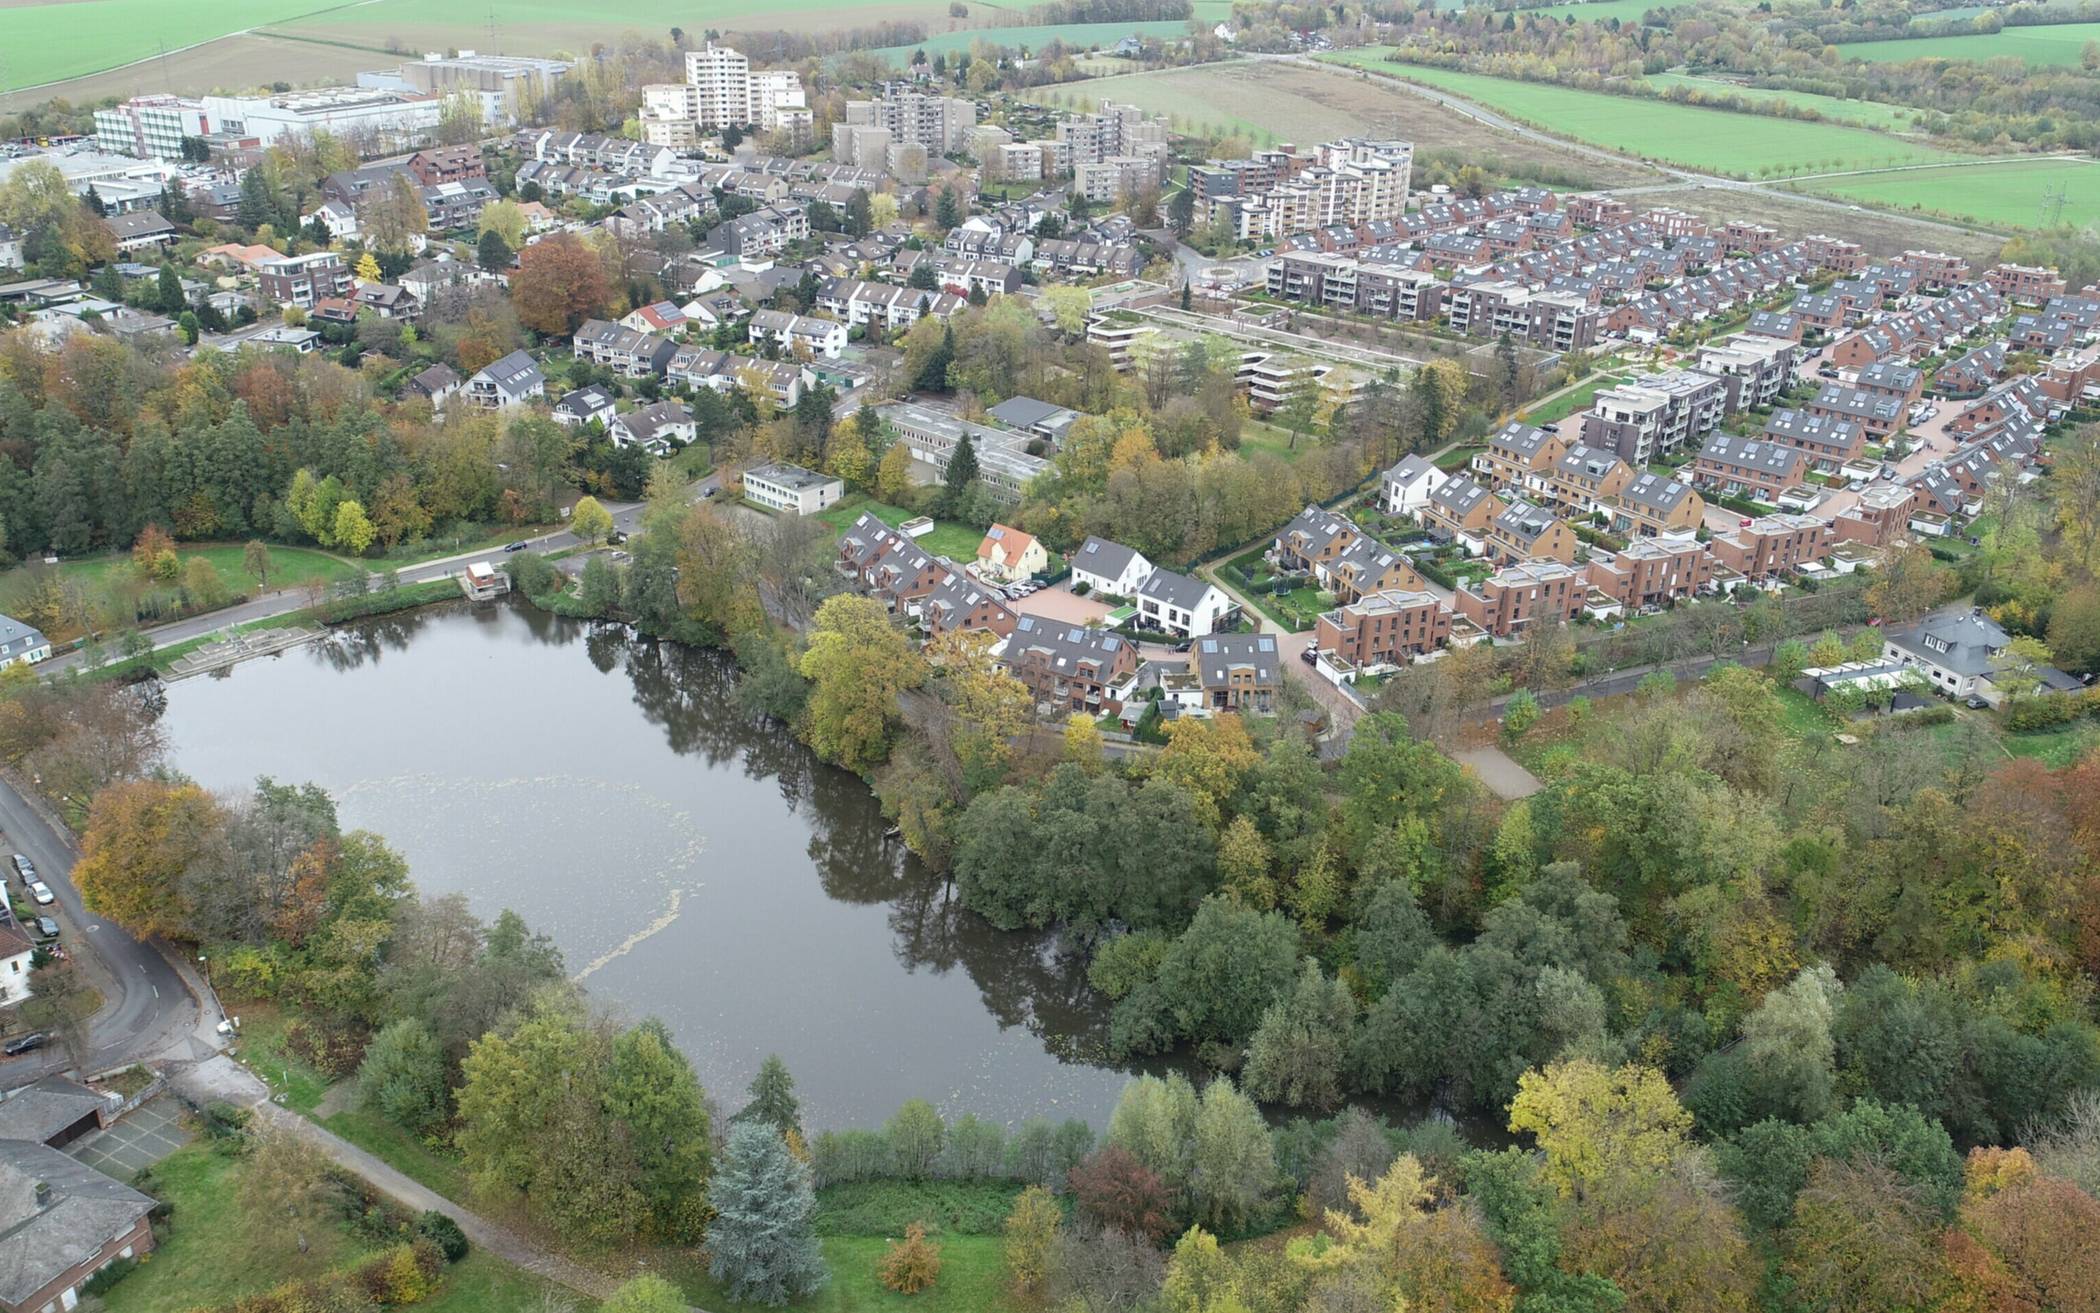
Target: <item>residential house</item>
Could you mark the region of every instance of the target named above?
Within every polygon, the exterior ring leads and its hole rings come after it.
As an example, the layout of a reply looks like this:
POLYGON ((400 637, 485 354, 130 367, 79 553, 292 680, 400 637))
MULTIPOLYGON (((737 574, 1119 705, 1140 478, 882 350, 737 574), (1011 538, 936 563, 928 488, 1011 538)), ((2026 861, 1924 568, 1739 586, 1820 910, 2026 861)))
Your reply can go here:
POLYGON ((1612 503, 1634 477, 1633 472, 1615 453, 1578 444, 1569 448, 1545 473, 1544 499, 1576 515, 1589 515, 1599 512, 1612 503))
POLYGON ((96 1273, 118 1261, 138 1258, 155 1249, 149 1218, 156 1201, 55 1148, 32 1139, 0 1138, 0 1308, 12 1313, 48 1313, 77 1306, 82 1286, 96 1273))
POLYGON ((535 362, 524 350, 512 352, 478 371, 468 381, 466 392, 470 403, 485 409, 507 409, 524 405, 544 395, 545 379, 535 362))
POLYGON ((1879 394, 1837 384, 1826 384, 1808 406, 1809 414, 1837 420, 1850 420, 1860 425, 1869 441, 1884 444, 1904 426, 1907 403, 1893 395, 1879 394))
POLYGON ((1214 634, 1197 638, 1191 653, 1191 664, 1200 681, 1207 707, 1216 711, 1270 713, 1283 679, 1276 636, 1261 632, 1255 634, 1214 634))
POLYGON ((1651 472, 1644 472, 1631 479, 1608 507, 1613 532, 1638 537, 1694 537, 1704 519, 1705 501, 1691 486, 1673 478, 1651 472))
POLYGON ((683 403, 675 400, 664 400, 615 417, 608 426, 607 434, 616 446, 638 445, 652 454, 662 456, 693 441, 696 435, 696 424, 691 413, 683 403))
POLYGON ((1012 634, 1018 619, 998 590, 971 579, 961 572, 948 571, 945 578, 926 593, 919 603, 919 617, 930 638, 953 632, 989 632, 1003 639, 1012 634))
POLYGON ((1002 583, 1020 582, 1047 571, 1049 560, 1047 551, 1033 535, 1005 525, 994 523, 989 527, 976 552, 977 572, 985 578, 1002 583))
POLYGON ((1318 506, 1309 506, 1278 532, 1268 556, 1283 571, 1309 571, 1339 555, 1360 533, 1356 526, 1341 515, 1318 506))
MULTIPOLYGON (((35 946, 31 939, 11 918, 0 922, 0 1007, 8 1007, 23 1002, 32 997, 31 975, 35 946)), ((0 1104, 0 1113, 4 1113, 5 1104, 0 1104)))
POLYGON ((1428 591, 1395 589, 1371 593, 1322 614, 1315 622, 1313 648, 1354 673, 1373 673, 1417 660, 1437 650, 1450 637, 1452 616, 1450 607, 1428 591))
POLYGON ((1866 429, 1857 420, 1837 414, 1781 409, 1772 413, 1765 426, 1764 437, 1769 442, 1782 444, 1799 450, 1809 457, 1812 468, 1829 472, 1861 457, 1866 443, 1866 429))
POLYGON ((571 345, 574 357, 599 365, 625 377, 662 376, 679 348, 670 339, 625 328, 615 322, 589 318, 577 328, 571 345))
POLYGON ((1485 450, 1473 459, 1473 466, 1494 490, 1520 489, 1522 494, 1544 494, 1548 472, 1566 453, 1567 445, 1556 433, 1517 421, 1511 421, 1490 437, 1485 450))
POLYGON ((1138 585, 1135 596, 1138 609, 1137 624, 1140 629, 1183 637, 1194 637, 1214 633, 1235 611, 1235 605, 1227 594, 1207 581, 1162 568, 1156 568, 1138 585))
POLYGON ((434 411, 442 411, 446 400, 461 390, 465 383, 450 366, 440 363, 415 374, 403 387, 404 396, 417 397, 429 402, 434 411))
POLYGON ((1085 585, 1089 592, 1117 597, 1133 597, 1138 586, 1154 568, 1140 552, 1121 544, 1090 535, 1071 556, 1071 575, 1074 586, 1085 585))
POLYGON ((1809 515, 1784 513, 1757 517, 1749 523, 1715 536, 1708 546, 1717 563, 1755 583, 1800 572, 1803 568, 1818 564, 1827 553, 1830 540, 1829 524, 1809 515))
POLYGON ((1485 532, 1487 554, 1499 564, 1512 564, 1520 561, 1545 559, 1572 565, 1580 542, 1565 521, 1551 512, 1519 499, 1511 503, 1489 523, 1485 532))
POLYGON ((568 427, 580 427, 595 421, 602 427, 610 424, 617 411, 616 400, 611 392, 594 384, 567 393, 552 407, 551 416, 556 423, 568 427))
POLYGON ((680 333, 688 327, 690 320, 685 311, 676 303, 666 300, 641 306, 631 311, 619 321, 621 326, 638 332, 670 336, 680 333))
POLYGON ((1368 593, 1390 589, 1419 590, 1427 586, 1404 555, 1367 536, 1360 536, 1336 557, 1314 568, 1316 577, 1343 602, 1353 601, 1368 593))
POLYGON ((1809 468, 1808 454, 1800 448, 1775 442, 1755 440, 1728 433, 1717 433, 1709 438, 1693 464, 1693 480, 1700 485, 1715 488, 1725 495, 1752 497, 1765 502, 1775 502, 1782 491, 1801 483, 1809 468))
POLYGON ((1385 472, 1381 482, 1381 509, 1388 515, 1418 515, 1427 504, 1430 497, 1451 476, 1423 456, 1410 454, 1385 472))
POLYGON ((843 495, 843 482, 835 477, 821 474, 796 465, 782 462, 760 466, 745 472, 742 478, 744 499, 773 511, 804 515, 812 514, 835 504, 843 495))
POLYGON ((2037 692, 2067 691, 2079 687, 2078 681, 2047 665, 2025 669, 2023 664, 2009 661, 2006 654, 2012 640, 2008 632, 1979 607, 1930 615, 1915 625, 1884 631, 1883 658, 1919 670, 1935 690, 1951 698, 1977 697, 1995 706, 2003 701, 2008 691, 1999 681, 2012 669, 2019 669, 2024 680, 2038 679, 2037 692))
POLYGON ((50 641, 38 628, 10 616, 0 615, 0 670, 16 665, 32 665, 48 659, 52 651, 50 641))
POLYGON ((164 248, 173 244, 180 234, 176 226, 156 211, 149 209, 105 216, 100 220, 110 233, 119 254, 129 254, 142 250, 164 248))
POLYGON ((338 255, 328 250, 295 257, 284 257, 264 263, 258 270, 258 289, 265 302, 310 307, 321 298, 346 296, 354 286, 351 271, 338 255))
POLYGON ((1884 548, 1904 536, 1912 516, 1920 502, 1915 488, 1901 484, 1875 483, 1860 492, 1855 503, 1837 515, 1832 522, 1832 532, 1837 541, 1858 543, 1874 549, 1884 548))
POLYGON ((1616 553, 1594 555, 1587 565, 1587 583, 1629 611, 1664 605, 1712 588, 1715 559, 1696 540, 1642 538, 1616 553))
POLYGON ((1459 543, 1472 555, 1486 555, 1487 529, 1504 508, 1504 503, 1483 485, 1467 475, 1457 475, 1444 482, 1433 491, 1420 514, 1421 525, 1438 541, 1459 543))
POLYGON ((770 339, 786 354, 836 360, 843 355, 847 340, 847 325, 836 320, 816 318, 777 310, 761 309, 752 314, 748 328, 749 341, 760 343, 770 339))
POLYGON ((1479 583, 1462 585, 1454 593, 1454 610, 1495 639, 1517 637, 1535 625, 1564 623, 1580 617, 1587 592, 1583 574, 1571 565, 1549 560, 1519 562, 1506 565, 1479 583))
POLYGON ((1019 616, 999 655, 1002 662, 1027 687, 1037 703, 1061 711, 1098 715, 1120 709, 1115 691, 1124 687, 1135 673, 1139 662, 1136 645, 1113 631, 1088 628, 1033 615, 1019 616))

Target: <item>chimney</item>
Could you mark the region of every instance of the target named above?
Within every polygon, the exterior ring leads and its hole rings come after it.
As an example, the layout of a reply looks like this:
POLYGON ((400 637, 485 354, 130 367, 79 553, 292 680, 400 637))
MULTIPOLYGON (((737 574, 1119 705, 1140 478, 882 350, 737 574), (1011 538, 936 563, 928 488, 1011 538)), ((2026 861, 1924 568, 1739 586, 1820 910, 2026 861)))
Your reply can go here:
POLYGON ((34 1184, 34 1197, 36 1207, 40 1209, 48 1207, 51 1201, 51 1187, 47 1182, 39 1181, 34 1184))

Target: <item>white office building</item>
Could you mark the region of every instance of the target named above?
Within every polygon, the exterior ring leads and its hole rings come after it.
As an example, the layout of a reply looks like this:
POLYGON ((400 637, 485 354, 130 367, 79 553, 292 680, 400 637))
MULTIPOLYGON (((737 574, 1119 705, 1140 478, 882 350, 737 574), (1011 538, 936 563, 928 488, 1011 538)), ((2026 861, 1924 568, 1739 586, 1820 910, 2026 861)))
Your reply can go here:
POLYGON ((308 90, 263 97, 204 96, 205 111, 218 131, 257 138, 264 148, 281 141, 326 132, 346 139, 368 155, 422 145, 437 127, 443 106, 442 97, 381 88, 356 87, 308 90))
POLYGON ((116 154, 145 159, 179 159, 184 137, 204 137, 213 131, 202 101, 169 95, 140 96, 117 105, 95 111, 96 144, 100 149, 116 154))

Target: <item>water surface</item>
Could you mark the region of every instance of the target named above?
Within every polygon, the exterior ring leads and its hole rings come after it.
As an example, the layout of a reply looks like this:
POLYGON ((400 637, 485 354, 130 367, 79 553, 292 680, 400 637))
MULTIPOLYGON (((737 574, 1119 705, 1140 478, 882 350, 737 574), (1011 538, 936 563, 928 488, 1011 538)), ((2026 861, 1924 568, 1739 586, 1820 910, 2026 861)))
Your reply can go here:
POLYGON ((956 906, 952 888, 886 839, 878 804, 859 778, 823 764, 780 726, 742 714, 733 700, 734 667, 719 654, 654 644, 510 605, 472 608, 463 603, 343 628, 322 644, 168 686, 166 721, 175 765, 214 790, 242 790, 259 775, 322 785, 337 798, 343 827, 376 830, 405 856, 422 891, 463 893, 485 919, 508 906, 554 938, 594 998, 633 1016, 662 1016, 720 1104, 733 1110, 765 1054, 778 1051, 795 1075, 810 1126, 876 1124, 911 1096, 1011 1123, 1038 1112, 1104 1123, 1125 1076, 1100 1057, 1106 1015, 1084 985, 1084 966, 1043 937, 1000 933, 956 906))

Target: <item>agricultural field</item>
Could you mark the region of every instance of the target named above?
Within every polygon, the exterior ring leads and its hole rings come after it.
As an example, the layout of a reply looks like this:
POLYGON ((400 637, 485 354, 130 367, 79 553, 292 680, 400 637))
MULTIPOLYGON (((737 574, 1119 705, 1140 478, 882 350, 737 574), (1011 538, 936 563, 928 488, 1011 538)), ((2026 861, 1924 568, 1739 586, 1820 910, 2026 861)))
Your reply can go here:
POLYGON ((467 47, 516 53, 579 52, 628 32, 664 37, 675 24, 697 36, 702 30, 773 29, 815 31, 848 28, 889 20, 919 20, 931 31, 946 31, 964 22, 947 16, 947 4, 930 0, 716 0, 703 9, 685 10, 645 0, 377 0, 341 5, 296 21, 279 23, 275 30, 294 36, 343 42, 380 51, 467 47))
POLYGON ((1738 177, 1769 178, 1827 171, 1953 161, 1963 156, 1858 126, 1783 119, 1666 103, 1431 67, 1386 63, 1381 49, 1368 49, 1325 57, 1388 73, 1460 95, 1516 119, 1593 144, 1645 158, 1738 177))
POLYGON ((1036 26, 969 28, 942 33, 916 45, 879 48, 866 53, 886 57, 900 66, 906 64, 915 50, 924 50, 928 55, 956 53, 971 50, 977 42, 1038 51, 1054 39, 1077 49, 1111 46, 1128 35, 1176 38, 1188 35, 1188 22, 1177 20, 1152 21, 1091 23, 1036 26))
POLYGON ((1902 133, 1912 129, 1918 110, 1879 102, 1838 98, 1811 93, 1743 86, 1723 79, 1676 73, 1660 73, 1647 76, 1646 81, 1659 89, 1675 86, 1689 88, 1712 95, 1730 95, 1756 103, 1777 102, 1816 112, 1829 120, 1851 123, 1881 131, 1902 133))
POLYGON ((1256 144, 1309 143, 1357 133, 1400 134, 1414 141, 1420 156, 1449 151, 1493 170, 1523 176, 1530 167, 1592 187, 1630 185, 1659 180, 1657 175, 1639 165, 1609 163, 1549 144, 1514 137, 1375 79, 1306 64, 1230 61, 1194 68, 1125 75, 1033 89, 1029 99, 1073 109, 1107 98, 1167 115, 1178 131, 1226 130, 1240 133, 1256 144))
POLYGON ((2044 193, 2062 187, 2065 193, 2059 221, 2079 228, 2100 220, 2100 164, 2076 158, 2056 158, 1926 169, 1910 169, 1812 180, 1797 185, 1807 190, 1865 204, 1977 222, 2000 227, 2052 227, 2058 211, 2044 193))
POLYGON ((2052 25, 2008 27, 1995 34, 1913 38, 1888 41, 1847 43, 1835 47, 1842 59, 1875 62, 1896 62, 1924 58, 1979 61, 2002 57, 2017 57, 2032 66, 2077 67, 2086 44, 2100 39, 2100 23, 2069 23, 2052 25))
POLYGON ((16 3, 0 7, 0 92, 57 82, 174 52, 258 27, 323 13, 341 4, 343 0, 220 0, 208 6, 171 4, 166 0, 74 0, 58 3, 16 3))
POLYGON ((1652 193, 1649 201, 1694 213, 1717 225, 1735 219, 1766 224, 1792 236, 1830 230, 1841 224, 1848 239, 1860 242, 1870 253, 1886 257, 1919 247, 1947 251, 1975 261, 1994 261, 2005 239, 1998 233, 1956 229, 1923 216, 1864 208, 1840 215, 1832 212, 1829 204, 1837 198, 1810 193, 1804 184, 1800 193, 1776 188, 1690 186, 1652 193))

